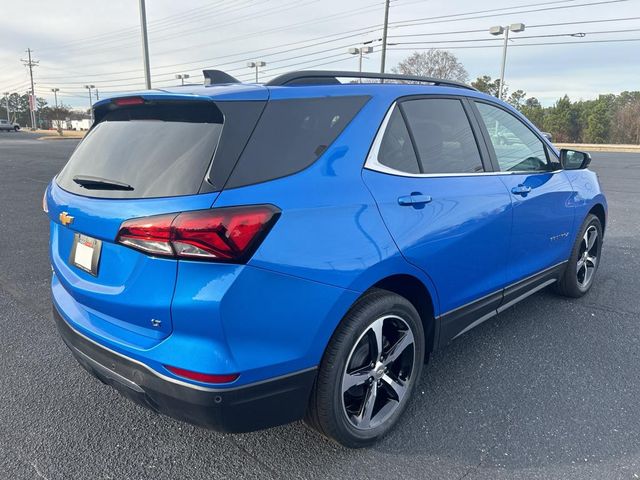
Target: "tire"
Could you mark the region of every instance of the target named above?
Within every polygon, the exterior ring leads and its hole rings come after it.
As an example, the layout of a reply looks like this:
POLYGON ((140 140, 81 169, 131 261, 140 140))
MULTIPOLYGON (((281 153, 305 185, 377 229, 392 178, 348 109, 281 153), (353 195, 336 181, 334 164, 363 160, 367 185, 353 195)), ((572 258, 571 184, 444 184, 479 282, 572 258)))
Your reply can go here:
POLYGON ((17 132, 20 130, 20 127, 16 127, 18 126, 14 127, 14 131, 17 132))
POLYGON ((580 298, 588 292, 593 284, 595 276, 600 262, 603 236, 602 226, 597 216, 589 214, 585 220, 576 239, 566 268, 562 276, 556 284, 556 292, 563 296, 574 298, 580 298), (592 238, 594 231, 596 236, 594 242, 590 247, 587 242, 587 238, 592 238))
POLYGON ((423 326, 419 314, 411 303, 403 297, 384 290, 374 289, 364 295, 345 316, 332 337, 322 359, 305 418, 306 424, 323 435, 346 447, 359 448, 371 445, 393 428, 404 411, 420 377, 425 353, 425 342, 423 326), (382 338, 382 360, 378 354, 378 338, 382 338))

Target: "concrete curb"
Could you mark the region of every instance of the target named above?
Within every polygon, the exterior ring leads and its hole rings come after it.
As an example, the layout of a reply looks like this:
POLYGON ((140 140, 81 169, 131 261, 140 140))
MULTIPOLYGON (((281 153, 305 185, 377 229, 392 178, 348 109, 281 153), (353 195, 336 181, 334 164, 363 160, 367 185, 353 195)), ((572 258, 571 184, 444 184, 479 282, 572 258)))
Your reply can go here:
POLYGON ((44 140, 80 140, 84 137, 74 137, 46 136, 42 136, 44 137, 40 137, 37 139, 41 141, 44 140))
POLYGON ((606 152, 613 153, 617 152, 624 153, 640 153, 640 145, 625 145, 603 144, 576 144, 558 143, 554 143, 555 146, 559 148, 566 148, 585 151, 600 152, 606 152))

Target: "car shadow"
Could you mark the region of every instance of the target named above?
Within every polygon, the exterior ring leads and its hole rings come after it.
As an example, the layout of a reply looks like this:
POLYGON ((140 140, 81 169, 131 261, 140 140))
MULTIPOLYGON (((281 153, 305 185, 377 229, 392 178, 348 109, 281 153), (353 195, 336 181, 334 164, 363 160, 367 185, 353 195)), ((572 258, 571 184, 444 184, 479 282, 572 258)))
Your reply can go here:
POLYGON ((336 446, 298 424, 236 437, 237 442, 257 457, 268 458, 276 452, 288 452, 290 464, 311 465, 342 476, 346 467, 376 457, 393 457, 398 469, 398 458, 444 463, 445 468, 469 468, 481 464, 486 467, 516 470, 591 462, 610 462, 621 456, 640 451, 638 408, 640 388, 636 380, 638 371, 637 336, 620 345, 620 336, 615 337, 617 344, 611 345, 610 327, 616 322, 623 327, 635 328, 632 316, 620 317, 619 313, 590 307, 589 296, 579 300, 564 299, 547 290, 533 296, 461 337, 434 355, 426 366, 414 397, 396 429, 370 449, 352 451, 336 446), (326 465, 319 461, 317 450, 325 450, 326 465), (634 452, 629 452, 630 445, 636 445, 634 452), (627 360, 635 354, 635 363, 627 360))

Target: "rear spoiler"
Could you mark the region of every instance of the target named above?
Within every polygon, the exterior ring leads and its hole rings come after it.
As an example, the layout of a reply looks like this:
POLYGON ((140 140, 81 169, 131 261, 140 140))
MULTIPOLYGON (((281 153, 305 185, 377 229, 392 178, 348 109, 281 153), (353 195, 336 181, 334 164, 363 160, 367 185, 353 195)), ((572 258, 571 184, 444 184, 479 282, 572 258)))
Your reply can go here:
POLYGON ((204 82, 205 85, 225 84, 236 83, 240 83, 240 81, 234 77, 220 70, 203 70, 203 74, 205 79, 204 82))

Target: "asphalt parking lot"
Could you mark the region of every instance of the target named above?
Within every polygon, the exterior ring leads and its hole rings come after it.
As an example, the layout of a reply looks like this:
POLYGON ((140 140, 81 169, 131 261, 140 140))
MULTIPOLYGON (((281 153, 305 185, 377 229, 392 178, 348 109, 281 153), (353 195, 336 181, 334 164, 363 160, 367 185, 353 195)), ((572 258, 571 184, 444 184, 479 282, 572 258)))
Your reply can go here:
POLYGON ((398 428, 372 449, 352 451, 337 447, 298 423, 252 434, 225 435, 193 427, 156 415, 125 400, 81 370, 59 338, 50 317, 49 283, 50 268, 47 256, 48 226, 41 208, 41 195, 50 178, 62 167, 77 142, 73 140, 42 141, 27 133, 0 135, 0 479, 143 479, 282 478, 577 479, 640 479, 640 167, 640 154, 594 153, 592 168, 598 173, 609 200, 610 215, 601 266, 593 290, 581 300, 567 300, 545 290, 468 333, 437 354, 426 367, 417 394, 398 428))

